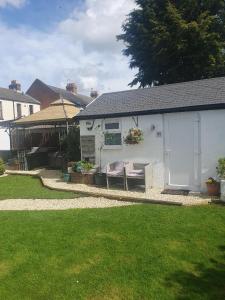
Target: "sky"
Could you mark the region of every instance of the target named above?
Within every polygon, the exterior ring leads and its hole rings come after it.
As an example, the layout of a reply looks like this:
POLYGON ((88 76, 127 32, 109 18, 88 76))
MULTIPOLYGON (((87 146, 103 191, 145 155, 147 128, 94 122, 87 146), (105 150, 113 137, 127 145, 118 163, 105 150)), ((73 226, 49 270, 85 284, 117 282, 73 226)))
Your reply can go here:
POLYGON ((129 59, 122 54, 123 43, 116 40, 116 36, 122 32, 121 26, 129 12, 135 8, 135 0, 0 0, 0 87, 7 87, 12 79, 18 80, 22 85, 22 90, 26 91, 32 82, 37 78, 49 84, 64 88, 68 82, 76 82, 80 93, 89 94, 91 89, 97 90, 101 93, 129 89, 128 85, 132 80, 137 70, 129 70, 129 59))

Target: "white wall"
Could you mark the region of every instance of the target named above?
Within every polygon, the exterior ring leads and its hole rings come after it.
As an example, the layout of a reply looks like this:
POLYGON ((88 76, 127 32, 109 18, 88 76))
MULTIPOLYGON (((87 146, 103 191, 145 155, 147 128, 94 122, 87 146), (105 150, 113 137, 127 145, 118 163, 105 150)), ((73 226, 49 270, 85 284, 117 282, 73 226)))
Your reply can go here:
MULTIPOLYGON (((21 108, 22 116, 28 116, 29 114, 29 105, 33 105, 33 112, 35 113, 39 111, 40 109, 40 105, 31 103, 20 102, 5 100, 0 99, 1 103, 2 101, 3 121, 12 120, 14 119, 14 113, 15 111, 15 118, 17 118, 17 103, 21 104, 21 108), (14 111, 13 109, 13 104, 14 106, 14 111)), ((5 131, 5 129, 1 129, 0 127, 0 150, 10 150, 10 145, 9 136, 5 131)))
POLYGON ((225 110, 213 110, 209 111, 204 111, 200 112, 201 140, 201 189, 204 190, 206 189, 205 185, 205 181, 206 181, 208 177, 216 177, 216 167, 218 159, 225 156, 225 110))
POLYGON ((21 108, 22 116, 28 116, 29 114, 29 105, 33 105, 33 107, 34 113, 39 111, 40 109, 40 105, 31 103, 17 102, 10 101, 6 100, 1 100, 0 98, 0 100, 2 103, 3 116, 3 120, 13 120, 14 118, 14 112, 15 110, 15 118, 17 118, 17 104, 21 104, 21 108), (13 104, 14 105, 14 111, 13 109, 13 104))
MULTIPOLYGON (((121 147, 119 146, 115 149, 109 149, 105 147, 102 147, 104 143, 104 137, 103 133, 104 129, 104 119, 95 120, 92 132, 86 129, 86 121, 81 121, 80 124, 81 131, 81 135, 95 135, 96 139, 96 164, 101 165, 104 172, 106 164, 118 160, 126 160, 138 162, 149 162, 154 164, 153 170, 154 186, 162 187, 164 186, 163 147, 163 135, 157 134, 157 132, 162 133, 163 127, 162 115, 153 115, 149 116, 138 116, 138 127, 142 129, 144 136, 144 141, 137 145, 127 145, 122 143, 121 147), (156 126, 154 130, 151 129, 153 125, 156 126), (99 160, 101 155, 101 161, 99 160)), ((126 137, 130 128, 137 127, 132 117, 125 117, 117 119, 112 119, 110 120, 121 120, 121 124, 122 140, 126 137)), ((135 116, 135 121, 137 118, 135 116)), ((107 119, 108 122, 110 119, 107 119)))
MULTIPOLYGON (((80 121, 81 135, 95 135, 96 139, 96 164, 101 165, 103 170, 104 170, 106 164, 118 160, 132 160, 136 162, 154 162, 153 175, 154 180, 153 185, 160 188, 164 187, 164 127, 162 115, 150 115, 148 116, 138 116, 139 122, 138 127, 142 129, 144 134, 144 141, 137 145, 129 145, 123 144, 120 148, 112 150, 103 148, 101 152, 100 150, 104 141, 103 130, 104 132, 104 119, 97 120, 96 119, 92 130, 88 131, 86 127, 86 121, 80 121), (152 125, 156 126, 154 131, 151 130, 152 125), (101 154, 101 164, 100 161, 100 152, 101 154), (157 132, 161 132, 161 136, 157 132)), ((212 110, 210 111, 199 111, 200 121, 199 140, 200 147, 200 151, 199 155, 200 159, 199 166, 199 180, 201 183, 201 192, 206 190, 205 182, 208 177, 216 177, 216 168, 217 162, 220 157, 225 157, 225 110, 212 110)), ((122 128, 122 138, 126 137, 129 129, 136 126, 132 118, 133 117, 120 117, 122 128)))

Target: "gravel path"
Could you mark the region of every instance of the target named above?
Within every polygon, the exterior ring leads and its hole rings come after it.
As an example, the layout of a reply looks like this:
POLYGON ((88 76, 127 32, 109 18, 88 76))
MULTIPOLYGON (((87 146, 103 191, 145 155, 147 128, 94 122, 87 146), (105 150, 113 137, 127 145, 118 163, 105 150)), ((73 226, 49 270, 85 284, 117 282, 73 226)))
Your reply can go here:
MULTIPOLYGON (((148 192, 146 193, 142 191, 141 192, 135 191, 126 191, 119 189, 110 189, 82 184, 69 183, 69 184, 63 181, 61 172, 56 170, 52 170, 40 169, 41 170, 29 171, 12 171, 8 170, 7 173, 10 174, 36 176, 40 177, 44 186, 49 188, 63 191, 80 192, 90 195, 95 199, 95 197, 101 197, 104 199, 110 198, 119 199, 130 201, 134 200, 134 201, 142 203, 145 202, 162 204, 175 205, 183 205, 187 206, 192 205, 205 205, 211 202, 211 198, 207 196, 199 194, 191 194, 187 196, 179 195, 172 195, 162 194, 162 189, 153 188, 148 192)), ((106 201, 112 201, 111 199, 106 201)))
POLYGON ((126 202, 114 200, 110 200, 105 198, 87 197, 81 197, 81 198, 61 200, 53 199, 54 200, 42 199, 9 199, 0 201, 0 210, 12 210, 16 211, 23 210, 64 210, 76 208, 97 208, 116 207, 123 206, 136 205, 137 203, 130 202, 126 202))

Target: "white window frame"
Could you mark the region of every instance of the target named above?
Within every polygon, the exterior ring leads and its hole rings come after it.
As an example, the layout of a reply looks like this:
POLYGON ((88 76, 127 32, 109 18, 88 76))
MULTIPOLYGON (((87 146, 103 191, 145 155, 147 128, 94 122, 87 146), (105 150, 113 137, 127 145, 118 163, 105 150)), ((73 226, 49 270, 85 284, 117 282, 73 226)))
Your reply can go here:
POLYGON ((103 149, 109 150, 114 149, 121 149, 122 147, 122 131, 121 120, 119 119, 106 119, 105 121, 104 119, 103 126, 104 126, 103 129, 103 141, 104 139, 103 143, 104 143, 103 149), (121 135, 121 144, 119 145, 105 145, 105 134, 108 133, 120 133, 121 135), (119 128, 117 129, 107 129, 105 128, 106 124, 110 124, 108 123, 117 123, 119 124, 119 128))

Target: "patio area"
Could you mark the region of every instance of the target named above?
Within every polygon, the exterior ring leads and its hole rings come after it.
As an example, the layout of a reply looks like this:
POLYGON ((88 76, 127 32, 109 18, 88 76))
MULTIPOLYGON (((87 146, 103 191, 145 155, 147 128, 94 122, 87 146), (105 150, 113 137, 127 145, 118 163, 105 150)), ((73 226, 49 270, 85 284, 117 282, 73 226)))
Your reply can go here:
POLYGON ((63 181, 62 176, 62 172, 54 170, 39 169, 34 171, 17 171, 7 170, 6 172, 7 174, 24 175, 35 176, 40 178, 44 186, 53 189, 63 191, 69 191, 82 193, 93 196, 98 197, 104 197, 110 199, 114 199, 122 201, 132 201, 142 203, 152 203, 190 206, 191 205, 204 205, 209 203, 213 200, 211 198, 205 195, 191 195, 186 196, 180 195, 171 195, 161 194, 162 190, 154 188, 147 192, 129 191, 125 191, 120 189, 116 189, 112 187, 109 189, 102 187, 92 186, 83 184, 67 183, 63 181))

